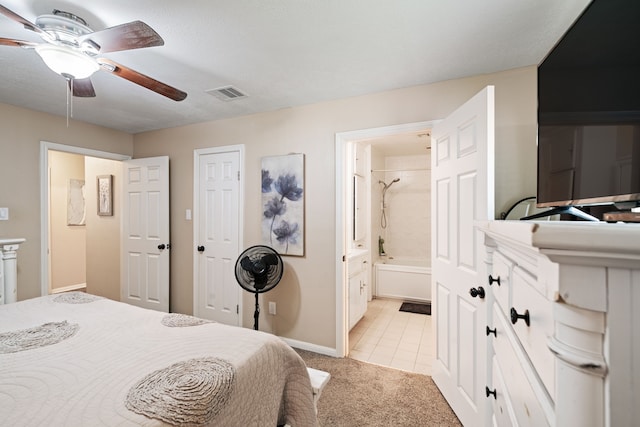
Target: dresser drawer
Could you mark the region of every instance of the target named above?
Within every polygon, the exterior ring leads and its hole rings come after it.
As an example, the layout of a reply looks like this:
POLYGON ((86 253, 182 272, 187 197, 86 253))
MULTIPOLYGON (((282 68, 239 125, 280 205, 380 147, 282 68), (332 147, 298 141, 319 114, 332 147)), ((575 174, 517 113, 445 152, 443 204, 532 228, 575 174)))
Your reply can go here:
MULTIPOLYGON (((555 399, 555 357, 548 347, 548 340, 553 334, 554 329, 553 312, 553 303, 540 294, 534 287, 535 279, 524 270, 516 266, 512 272, 512 308, 520 315, 525 315, 528 310, 529 320, 529 326, 525 323, 525 319, 519 318, 513 326, 515 333, 551 397, 555 399)), ((507 318, 512 321, 510 312, 507 318)))
POLYGON ((493 412, 492 424, 497 427, 513 426, 517 425, 511 402, 510 401, 506 393, 507 389, 501 369, 496 357, 494 356, 492 366, 492 382, 493 390, 488 391, 495 391, 495 397, 487 396, 488 398, 492 398, 492 414, 493 412))
MULTIPOLYGON (((540 381, 536 375, 527 358, 520 349, 513 331, 509 332, 512 324, 500 313, 494 312, 494 319, 497 332, 494 342, 494 361, 498 366, 499 372, 502 377, 505 389, 501 391, 496 384, 496 401, 499 394, 503 393, 507 411, 511 410, 516 420, 515 425, 524 426, 546 426, 550 424, 540 401, 548 398, 540 393, 536 394, 534 389, 542 390, 542 388, 531 383, 540 381)), ((549 402, 546 406, 551 406, 549 402)))
POLYGON ((511 271, 513 267, 513 262, 503 255, 498 250, 493 255, 492 272, 488 279, 488 283, 496 301, 506 313, 510 306, 511 271))

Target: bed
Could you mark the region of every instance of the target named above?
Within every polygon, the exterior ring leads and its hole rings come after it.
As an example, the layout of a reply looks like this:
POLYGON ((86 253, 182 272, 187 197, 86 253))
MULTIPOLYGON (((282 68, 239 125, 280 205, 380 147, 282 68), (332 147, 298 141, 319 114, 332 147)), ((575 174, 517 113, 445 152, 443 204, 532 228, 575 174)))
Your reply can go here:
POLYGON ((2 424, 14 426, 174 425, 259 426, 317 426, 312 389, 307 369, 299 355, 280 339, 267 333, 205 321, 190 316, 157 312, 79 292, 73 292, 41 297, 0 306, 0 418, 2 424))

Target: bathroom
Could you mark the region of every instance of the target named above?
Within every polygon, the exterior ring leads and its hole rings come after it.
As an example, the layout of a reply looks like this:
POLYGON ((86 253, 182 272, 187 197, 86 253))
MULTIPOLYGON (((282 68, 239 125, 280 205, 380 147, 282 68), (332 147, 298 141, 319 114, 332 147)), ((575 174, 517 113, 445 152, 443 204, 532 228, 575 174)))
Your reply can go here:
POLYGON ((353 216, 354 222, 352 256, 349 257, 350 318, 349 327, 350 356, 360 360, 426 374, 430 373, 432 352, 431 316, 413 313, 408 317, 396 315, 403 301, 431 304, 431 219, 430 130, 423 130, 354 142, 353 216), (362 281, 372 284, 363 290, 362 281), (351 302, 366 297, 365 302, 351 302), (359 279, 362 269, 367 272, 359 279), (361 313, 354 317, 351 312, 361 313))
POLYGON ((430 141, 430 130, 425 130, 355 142, 354 150, 356 159, 364 164, 360 169, 362 176, 355 172, 354 187, 354 218, 356 223, 365 224, 359 232, 357 224, 354 231, 354 242, 357 247, 364 247, 369 250, 371 262, 369 299, 376 297, 392 298, 420 302, 431 302, 430 275, 431 241, 430 141), (358 206, 358 198, 364 206, 358 206))
POLYGON ((371 173, 371 219, 373 296, 424 302, 431 301, 430 277, 431 273, 430 266, 431 249, 430 240, 431 217, 430 192, 430 150, 427 149, 429 136, 427 132, 416 135, 404 144, 395 144, 387 142, 370 145, 371 173))

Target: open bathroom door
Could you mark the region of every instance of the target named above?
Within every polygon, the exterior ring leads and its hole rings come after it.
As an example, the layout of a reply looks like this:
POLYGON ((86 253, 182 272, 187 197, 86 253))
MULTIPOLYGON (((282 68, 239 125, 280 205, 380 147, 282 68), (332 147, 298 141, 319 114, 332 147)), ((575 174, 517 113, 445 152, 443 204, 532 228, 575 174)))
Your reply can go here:
POLYGON ((432 133, 432 191, 434 195, 432 206, 432 244, 433 264, 432 297, 435 301, 434 314, 436 346, 432 377, 463 425, 485 425, 487 400, 485 395, 487 348, 483 329, 486 325, 487 309, 483 299, 470 297, 469 289, 484 284, 483 242, 479 232, 474 225, 475 221, 494 219, 494 86, 488 86, 434 127, 432 133))

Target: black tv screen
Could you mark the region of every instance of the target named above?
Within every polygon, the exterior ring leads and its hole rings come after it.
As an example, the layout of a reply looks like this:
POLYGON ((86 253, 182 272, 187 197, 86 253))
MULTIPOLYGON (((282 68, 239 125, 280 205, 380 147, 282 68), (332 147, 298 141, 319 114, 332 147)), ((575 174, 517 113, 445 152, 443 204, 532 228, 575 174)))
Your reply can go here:
POLYGON ((539 207, 560 206, 582 206, 619 202, 635 205, 640 201, 640 0, 594 0, 585 10, 538 67, 538 168, 537 203, 539 207))

